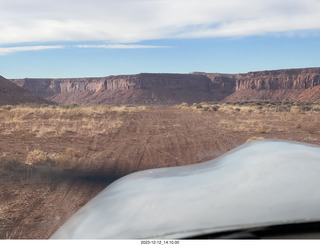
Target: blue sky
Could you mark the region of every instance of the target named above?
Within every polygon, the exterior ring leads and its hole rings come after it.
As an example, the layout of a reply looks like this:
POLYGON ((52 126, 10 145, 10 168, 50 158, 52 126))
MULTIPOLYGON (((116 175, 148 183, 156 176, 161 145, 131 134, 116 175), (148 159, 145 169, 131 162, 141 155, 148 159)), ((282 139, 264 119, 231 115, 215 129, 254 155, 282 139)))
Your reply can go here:
POLYGON ((194 71, 229 73, 242 73, 250 71, 320 66, 320 0, 276 0, 263 1, 259 0, 227 0, 223 1, 205 0, 121 0, 114 1, 104 0, 58 0, 54 1, 42 0, 7 0, 0 2, 0 75, 9 78, 40 77, 86 77, 125 74, 135 74, 143 72, 166 73, 186 73, 194 71))

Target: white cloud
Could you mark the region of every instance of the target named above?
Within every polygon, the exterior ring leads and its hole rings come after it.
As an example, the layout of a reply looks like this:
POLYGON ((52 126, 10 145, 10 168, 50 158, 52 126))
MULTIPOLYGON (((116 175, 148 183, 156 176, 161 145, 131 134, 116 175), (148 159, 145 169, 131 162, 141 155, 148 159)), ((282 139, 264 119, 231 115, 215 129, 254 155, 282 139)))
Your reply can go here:
POLYGON ((14 47, 10 47, 0 48, 0 55, 6 55, 17 52, 30 51, 35 51, 51 49, 61 49, 65 47, 57 45, 55 46, 26 46, 14 47))
POLYGON ((116 0, 54 0, 11 0, 0 2, 0 44, 6 44, 32 42, 63 41, 106 41, 118 43, 131 43, 146 40, 173 38, 193 38, 231 36, 261 35, 271 33, 281 33, 289 31, 320 30, 320 0, 314 0, 226 0, 116 0))
MULTIPOLYGON (((73 47, 80 48, 91 48, 110 49, 140 49, 161 48, 168 48, 168 46, 159 46, 149 45, 129 44, 108 44, 104 45, 78 45, 73 47)), ((65 48, 65 46, 59 45, 53 45, 49 46, 43 45, 41 46, 27 46, 7 47, 0 47, 0 56, 5 55, 6 55, 18 52, 29 51, 35 51, 53 49, 61 49, 65 48)))
POLYGON ((78 45, 75 47, 80 48, 93 48, 110 49, 141 49, 158 48, 168 48, 168 46, 160 46, 148 45, 130 44, 107 44, 105 45, 78 45))

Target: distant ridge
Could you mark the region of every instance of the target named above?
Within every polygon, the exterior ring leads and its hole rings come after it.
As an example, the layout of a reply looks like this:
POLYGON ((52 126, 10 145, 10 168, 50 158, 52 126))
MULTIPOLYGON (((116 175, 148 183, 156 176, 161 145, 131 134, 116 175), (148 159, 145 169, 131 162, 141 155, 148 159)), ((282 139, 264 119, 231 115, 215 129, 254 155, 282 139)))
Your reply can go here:
POLYGON ((124 75, 95 78, 54 79, 17 79, 12 81, 18 85, 28 90, 41 97, 60 103, 94 104, 133 105, 172 105, 184 102, 191 103, 205 101, 220 101, 232 92, 234 88, 234 82, 228 77, 217 76, 218 80, 214 77, 210 78, 205 75, 181 74, 157 74, 144 73, 135 75, 124 75))
POLYGON ((290 69, 274 70, 251 72, 243 74, 238 74, 235 83, 235 92, 224 99, 226 101, 232 102, 254 100, 283 101, 295 101, 316 102, 320 102, 319 85, 320 87, 320 68, 301 68, 299 69, 290 69))
POLYGON ((194 72, 187 74, 145 73, 133 75, 125 75, 90 78, 56 79, 12 79, 13 82, 22 87, 43 98, 59 103, 73 104, 71 103, 83 104, 142 105, 170 105, 179 104, 183 102, 192 103, 196 103, 206 101, 222 101, 231 102, 257 100, 282 101, 286 100, 293 101, 299 101, 320 102, 320 68, 301 68, 299 69, 289 69, 260 71, 237 74, 207 73, 201 72, 194 72))
POLYGON ((0 105, 15 105, 23 103, 27 103, 46 104, 52 104, 52 102, 48 101, 33 94, 25 89, 22 88, 1 76, 0 77, 0 105))

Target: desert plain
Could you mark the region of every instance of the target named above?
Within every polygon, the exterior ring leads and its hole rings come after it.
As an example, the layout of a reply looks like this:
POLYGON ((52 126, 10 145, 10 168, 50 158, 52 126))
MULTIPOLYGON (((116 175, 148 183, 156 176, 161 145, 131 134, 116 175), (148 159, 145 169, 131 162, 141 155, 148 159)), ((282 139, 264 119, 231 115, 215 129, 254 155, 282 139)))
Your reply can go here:
POLYGON ((276 102, 259 101, 231 103, 217 102, 188 104, 184 103, 173 106, 154 106, 60 105, 31 104, 5 105, 0 107, 0 147, 1 151, 0 162, 0 239, 47 239, 72 215, 109 184, 123 176, 140 170, 194 164, 217 158, 232 149, 249 141, 265 139, 283 139, 320 145, 319 123, 320 119, 320 105, 315 103, 293 102, 276 102))

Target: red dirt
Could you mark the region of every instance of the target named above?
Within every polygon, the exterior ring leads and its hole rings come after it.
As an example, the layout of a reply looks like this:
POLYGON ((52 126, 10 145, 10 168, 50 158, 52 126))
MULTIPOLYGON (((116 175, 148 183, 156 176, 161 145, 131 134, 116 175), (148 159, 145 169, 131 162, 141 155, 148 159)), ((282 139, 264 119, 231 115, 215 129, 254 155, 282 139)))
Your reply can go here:
POLYGON ((228 113, 221 111, 200 112, 195 110, 186 110, 169 107, 171 108, 152 108, 132 113, 110 113, 109 118, 115 117, 124 123, 118 128, 108 133, 85 137, 71 133, 64 136, 48 137, 37 137, 33 135, 27 135, 23 140, 19 139, 21 132, 17 132, 10 134, 3 134, 0 143, 1 153, 6 152, 6 158, 12 160, 15 156, 16 161, 0 162, 0 200, 0 239, 46 239, 74 213, 110 183, 121 176, 139 170, 159 167, 178 166, 202 162, 217 157, 243 143, 251 136, 261 136, 265 138, 276 138, 302 141, 320 145, 320 134, 317 124, 320 114, 300 115, 293 115, 294 120, 283 119, 289 115, 284 113, 272 114, 236 112, 228 113), (29 149, 40 149, 47 152, 62 152, 69 147, 77 148, 85 158, 85 162, 72 170, 62 170, 54 166, 44 166, 34 167, 32 174, 25 165, 18 164, 25 159, 29 149), (261 121, 267 130, 257 130, 261 121), (310 119, 307 124, 303 123, 306 118, 310 119), (298 121, 303 125, 298 127, 298 121), (244 129, 240 127, 243 123, 244 129))

